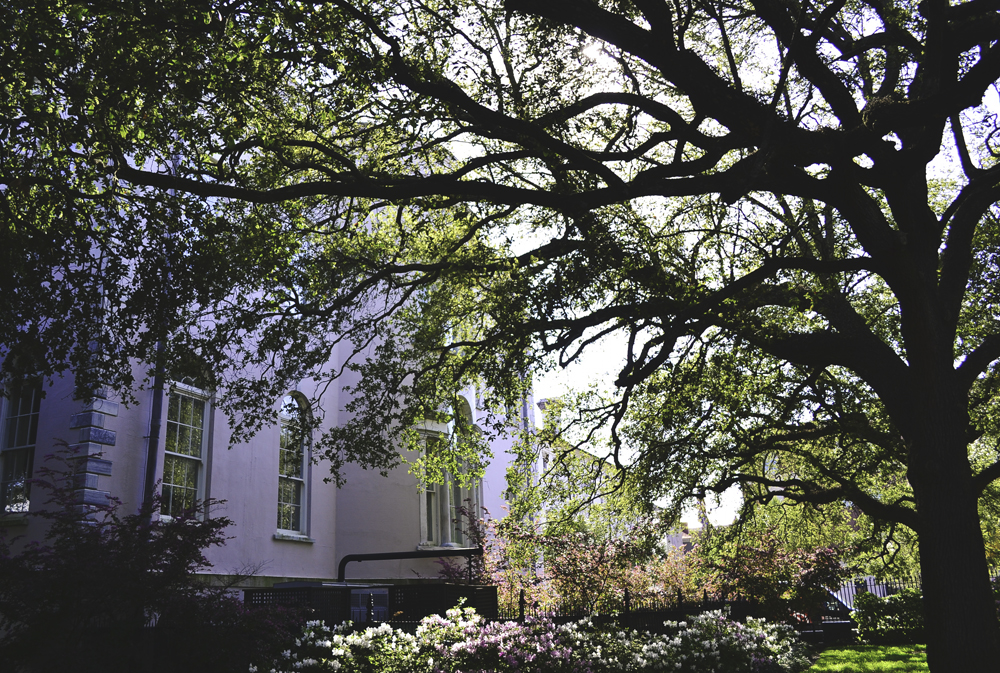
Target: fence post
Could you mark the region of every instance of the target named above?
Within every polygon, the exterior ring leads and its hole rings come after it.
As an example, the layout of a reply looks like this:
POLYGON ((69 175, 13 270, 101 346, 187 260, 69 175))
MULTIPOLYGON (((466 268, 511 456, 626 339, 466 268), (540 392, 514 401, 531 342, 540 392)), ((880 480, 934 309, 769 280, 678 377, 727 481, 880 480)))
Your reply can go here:
POLYGON ((708 605, 708 600, 707 589, 703 589, 703 607, 707 607, 708 605))
POLYGON ((677 593, 677 607, 679 608, 683 607, 683 597, 682 588, 678 586, 677 593))
POLYGON ((373 593, 368 593, 368 623, 375 623, 374 610, 375 606, 374 595, 373 593))
POLYGON ((523 622, 525 617, 525 608, 526 604, 525 599, 525 593, 523 588, 521 588, 519 594, 519 621, 523 622))
POLYGON ((624 612, 628 615, 631 611, 631 607, 630 592, 627 586, 624 591, 624 612))

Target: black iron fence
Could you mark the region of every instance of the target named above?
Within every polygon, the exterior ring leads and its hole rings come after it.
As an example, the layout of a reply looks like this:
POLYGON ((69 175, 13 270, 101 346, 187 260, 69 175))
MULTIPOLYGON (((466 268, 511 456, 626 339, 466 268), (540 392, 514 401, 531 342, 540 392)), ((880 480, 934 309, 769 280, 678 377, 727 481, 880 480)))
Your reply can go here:
POLYGON ((520 621, 533 618, 545 618, 561 624, 589 617, 595 625, 614 623, 622 627, 660 633, 670 630, 664 622, 682 622, 707 611, 727 609, 731 619, 742 621, 758 613, 757 604, 739 597, 733 598, 710 595, 704 590, 698 598, 686 597, 681 593, 634 600, 627 589, 618 601, 604 601, 596 613, 593 605, 566 603, 553 607, 541 607, 526 600, 525 592, 521 589, 517 605, 499 611, 498 618, 502 620, 520 621))
MULTIPOLYGON (((900 592, 905 589, 914 589, 922 592, 922 584, 920 576, 900 578, 879 579, 869 576, 854 579, 847 582, 837 590, 831 593, 837 600, 849 609, 853 609, 855 597, 859 594, 867 592, 883 598, 900 592)), ((993 575, 990 579, 995 579, 997 575, 993 575)))

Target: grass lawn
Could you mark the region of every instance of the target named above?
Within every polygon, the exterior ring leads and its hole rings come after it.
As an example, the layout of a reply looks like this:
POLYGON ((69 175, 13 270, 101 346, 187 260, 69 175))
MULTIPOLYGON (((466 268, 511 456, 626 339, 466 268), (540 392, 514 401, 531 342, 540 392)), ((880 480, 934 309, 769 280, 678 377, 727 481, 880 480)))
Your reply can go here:
POLYGON ((865 646, 859 645, 833 648, 824 650, 814 664, 806 673, 925 673, 929 671, 926 661, 925 645, 889 646, 865 646))

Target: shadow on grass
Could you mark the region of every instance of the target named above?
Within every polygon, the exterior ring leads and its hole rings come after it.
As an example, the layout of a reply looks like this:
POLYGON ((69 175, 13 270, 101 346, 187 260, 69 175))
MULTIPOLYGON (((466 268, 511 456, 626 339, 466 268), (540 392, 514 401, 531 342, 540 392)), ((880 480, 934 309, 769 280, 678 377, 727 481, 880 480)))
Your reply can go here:
POLYGON ((928 673, 925 645, 910 645, 908 646, 854 646, 833 648, 823 651, 807 673, 928 673))

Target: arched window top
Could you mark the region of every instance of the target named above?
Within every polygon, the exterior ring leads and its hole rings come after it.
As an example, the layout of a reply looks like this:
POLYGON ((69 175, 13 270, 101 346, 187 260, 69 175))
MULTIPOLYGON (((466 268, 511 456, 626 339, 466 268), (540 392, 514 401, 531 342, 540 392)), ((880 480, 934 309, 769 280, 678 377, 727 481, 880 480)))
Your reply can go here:
POLYGON ((308 403, 304 397, 299 393, 295 392, 291 392, 282 397, 279 413, 279 420, 283 423, 294 421, 299 421, 303 423, 303 427, 307 426, 310 415, 310 411, 308 403))
POLYGON ((461 419, 466 425, 472 425, 474 418, 472 408, 468 400, 463 396, 459 395, 457 398, 455 413, 457 417, 461 419))

